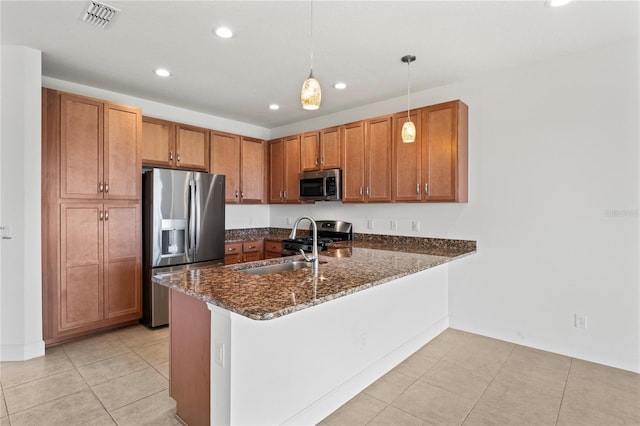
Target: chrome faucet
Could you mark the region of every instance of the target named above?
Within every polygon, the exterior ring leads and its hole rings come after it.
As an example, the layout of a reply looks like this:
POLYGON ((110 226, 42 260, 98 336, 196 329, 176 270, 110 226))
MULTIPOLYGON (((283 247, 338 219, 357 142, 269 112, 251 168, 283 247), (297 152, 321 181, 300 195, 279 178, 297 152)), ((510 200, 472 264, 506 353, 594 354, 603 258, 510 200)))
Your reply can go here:
POLYGON ((291 232, 289 238, 294 240, 296 234, 298 225, 301 220, 306 219, 310 222, 313 228, 313 239, 312 254, 309 258, 301 248, 299 250, 304 259, 308 262, 313 262, 312 267, 313 271, 317 271, 319 266, 319 259, 317 245, 317 225, 315 221, 311 217, 305 216, 301 216, 295 221, 291 232))

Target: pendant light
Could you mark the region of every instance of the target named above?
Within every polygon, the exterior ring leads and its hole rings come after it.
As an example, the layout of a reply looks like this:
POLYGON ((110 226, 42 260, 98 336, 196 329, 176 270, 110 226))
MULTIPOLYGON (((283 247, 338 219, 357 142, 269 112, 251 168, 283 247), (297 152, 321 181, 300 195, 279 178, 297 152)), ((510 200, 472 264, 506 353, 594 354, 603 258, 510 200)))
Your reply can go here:
POLYGON ((403 124, 401 132, 402 139, 404 143, 414 143, 416 136, 416 129, 414 123, 410 119, 410 113, 409 115, 410 107, 410 63, 416 60, 416 56, 412 55, 406 55, 401 58, 402 62, 407 63, 408 68, 407 87, 407 121, 403 124))
POLYGON ((311 0, 310 5, 310 35, 311 43, 310 66, 310 73, 308 78, 303 83, 301 91, 301 102, 303 109, 310 110, 316 110, 319 108, 321 101, 321 90, 319 82, 313 76, 313 3, 311 0))

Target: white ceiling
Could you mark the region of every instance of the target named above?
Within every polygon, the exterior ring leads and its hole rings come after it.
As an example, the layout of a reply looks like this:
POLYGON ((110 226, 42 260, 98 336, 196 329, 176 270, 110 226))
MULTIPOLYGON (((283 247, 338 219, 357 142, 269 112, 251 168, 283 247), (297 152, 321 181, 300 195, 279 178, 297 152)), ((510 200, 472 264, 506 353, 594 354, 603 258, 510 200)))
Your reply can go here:
POLYGON ((404 54, 415 54, 418 60, 411 65, 412 91, 427 89, 495 70, 526 64, 639 36, 640 9, 638 1, 575 1, 561 8, 547 8, 544 1, 313 1, 314 74, 323 88, 322 105, 318 111, 302 111, 299 100, 300 86, 310 71, 310 1, 104 1, 121 11, 107 31, 91 26, 78 19, 89 1, 2 1, 0 3, 2 44, 26 45, 43 51, 43 75, 143 98, 270 128, 276 127, 403 95, 407 88, 407 66, 399 60, 404 54), (211 31, 220 24, 231 27, 236 35, 230 40, 219 39, 211 31), (158 67, 166 67, 174 74, 168 79, 159 79, 151 72, 158 67), (338 91, 330 87, 337 81, 346 81, 348 90, 338 91), (274 112, 267 108, 270 103, 279 103, 282 109, 274 112))

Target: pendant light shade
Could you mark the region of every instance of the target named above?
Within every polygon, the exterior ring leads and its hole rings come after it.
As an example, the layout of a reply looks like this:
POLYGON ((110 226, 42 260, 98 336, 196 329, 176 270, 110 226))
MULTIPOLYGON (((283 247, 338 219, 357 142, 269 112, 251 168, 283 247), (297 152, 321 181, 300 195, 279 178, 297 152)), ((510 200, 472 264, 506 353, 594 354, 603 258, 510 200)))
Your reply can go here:
POLYGON ((415 141, 416 135, 416 128, 413 122, 409 120, 408 120, 403 124, 401 133, 402 139, 404 143, 411 143, 415 141))
POLYGON ((401 62, 407 63, 408 68, 407 87, 407 121, 403 124, 401 132, 402 141, 405 143, 413 143, 416 138, 416 130, 415 125, 410 119, 410 113, 409 115, 410 107, 410 63, 416 60, 416 56, 412 55, 406 55, 401 58, 401 62))
POLYGON ((303 83, 301 91, 301 104, 304 110, 315 110, 319 109, 321 101, 321 89, 318 80, 313 77, 313 3, 311 0, 310 5, 310 35, 311 43, 310 66, 310 71, 309 76, 303 83))
POLYGON ((319 82, 313 77, 312 70, 307 78, 304 82, 302 86, 301 95, 301 102, 303 109, 310 110, 318 110, 321 102, 321 90, 319 82))

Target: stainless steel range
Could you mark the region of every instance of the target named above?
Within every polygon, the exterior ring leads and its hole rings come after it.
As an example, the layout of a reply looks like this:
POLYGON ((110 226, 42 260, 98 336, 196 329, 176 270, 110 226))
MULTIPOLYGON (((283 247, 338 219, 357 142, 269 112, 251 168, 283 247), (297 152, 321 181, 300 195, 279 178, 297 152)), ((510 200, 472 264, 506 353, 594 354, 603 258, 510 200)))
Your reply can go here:
MULTIPOLYGON (((332 220, 316 220, 318 231, 318 251, 327 250, 327 244, 332 242, 353 240, 353 235, 352 224, 348 222, 332 220)), ((282 241, 282 255, 286 256, 299 254, 300 249, 306 252, 312 252, 313 244, 313 239, 311 235, 304 237, 298 237, 294 239, 286 239, 282 241)), ((313 228, 309 225, 309 231, 313 228)))

